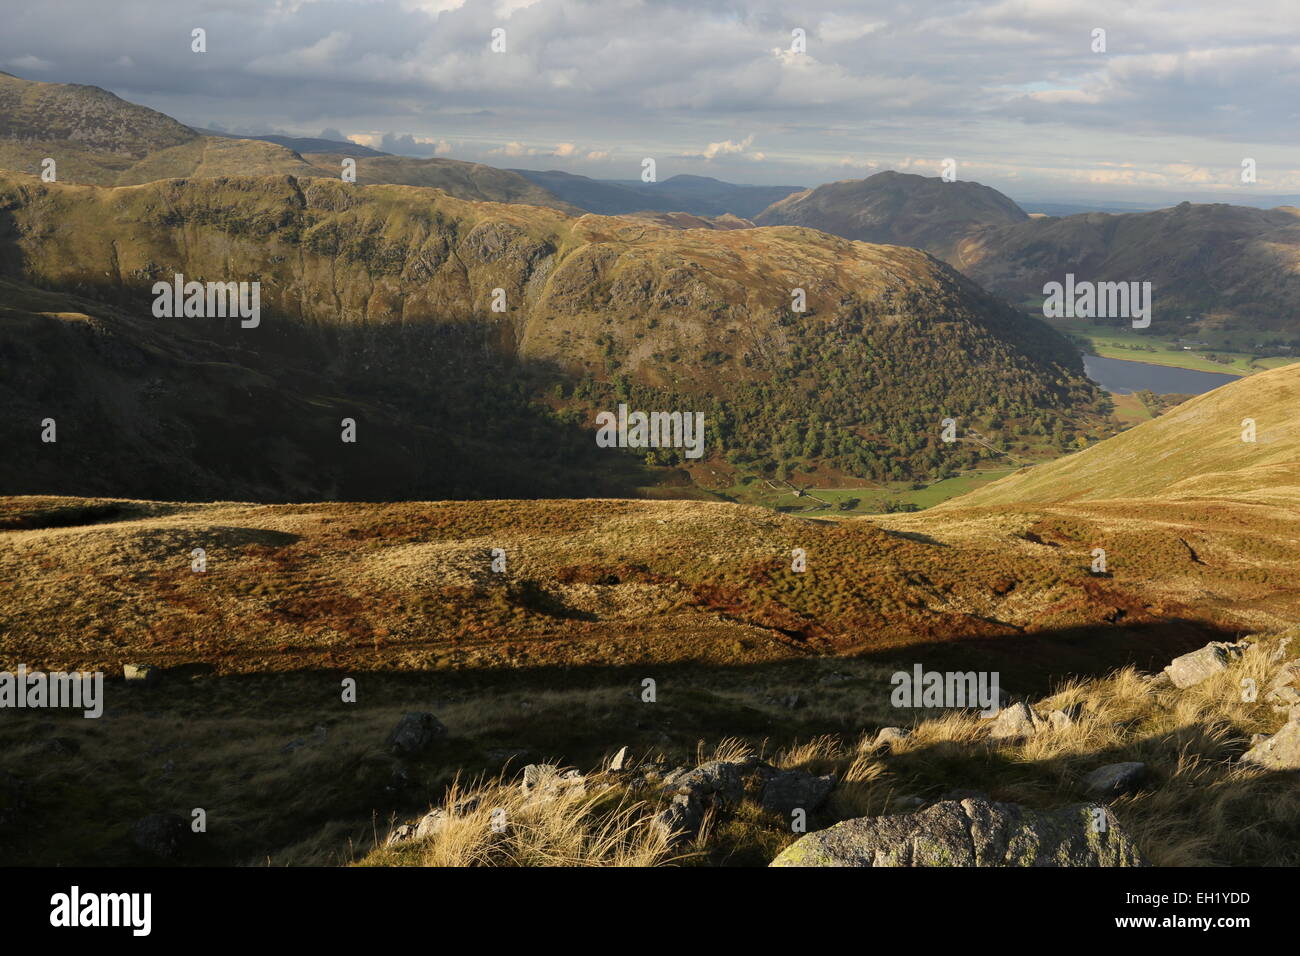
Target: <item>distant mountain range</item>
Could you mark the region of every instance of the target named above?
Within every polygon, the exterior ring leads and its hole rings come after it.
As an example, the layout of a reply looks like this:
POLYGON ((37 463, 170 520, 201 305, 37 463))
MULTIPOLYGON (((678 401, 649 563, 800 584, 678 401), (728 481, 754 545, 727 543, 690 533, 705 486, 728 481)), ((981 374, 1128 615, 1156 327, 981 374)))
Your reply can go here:
POLYGON ((731 184, 713 178, 690 175, 677 175, 661 182, 648 183, 632 180, 600 180, 558 171, 540 172, 515 168, 511 171, 546 189, 561 199, 590 212, 613 215, 644 211, 681 212, 710 217, 728 214, 742 218, 752 218, 775 202, 802 188, 793 186, 756 186, 731 184))

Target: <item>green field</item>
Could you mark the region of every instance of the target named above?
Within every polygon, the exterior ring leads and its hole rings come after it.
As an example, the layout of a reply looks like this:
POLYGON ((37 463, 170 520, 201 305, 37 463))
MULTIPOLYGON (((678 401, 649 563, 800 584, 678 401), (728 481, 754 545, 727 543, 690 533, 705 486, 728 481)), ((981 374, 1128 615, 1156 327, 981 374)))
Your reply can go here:
POLYGON ((1217 341, 1214 333, 1183 333, 1181 338, 1209 344, 1191 347, 1187 341, 1179 342, 1180 336, 1152 334, 1149 330, 1136 330, 1120 326, 1095 324, 1075 319, 1056 319, 1043 321, 1086 346, 1086 350, 1101 357, 1228 374, 1247 375, 1296 362, 1297 356, 1279 354, 1270 355, 1232 350, 1232 342, 1217 341))

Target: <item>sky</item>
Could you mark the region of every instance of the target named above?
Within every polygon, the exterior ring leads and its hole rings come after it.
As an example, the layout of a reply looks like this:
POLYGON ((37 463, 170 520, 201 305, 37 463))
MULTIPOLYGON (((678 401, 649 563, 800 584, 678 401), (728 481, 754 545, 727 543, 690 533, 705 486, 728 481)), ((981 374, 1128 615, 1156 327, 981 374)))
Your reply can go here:
POLYGON ((1195 0, 932 0, 833 2, 657 0, 78 0, 21 4, 8 0, 0 33, 0 69, 28 79, 95 84, 191 124, 239 132, 338 135, 391 152, 477 161, 501 167, 562 170, 606 179, 639 179, 644 158, 654 158, 659 180, 682 172, 744 183, 810 186, 891 169, 937 176, 945 159, 955 159, 958 179, 979 181, 1019 198, 1250 202, 1258 195, 1300 193, 1300 1, 1267 0, 1241 5, 1195 0), (206 53, 192 51, 193 29, 206 30, 206 53), (1255 182, 1241 182, 1245 160, 1254 160, 1255 182))

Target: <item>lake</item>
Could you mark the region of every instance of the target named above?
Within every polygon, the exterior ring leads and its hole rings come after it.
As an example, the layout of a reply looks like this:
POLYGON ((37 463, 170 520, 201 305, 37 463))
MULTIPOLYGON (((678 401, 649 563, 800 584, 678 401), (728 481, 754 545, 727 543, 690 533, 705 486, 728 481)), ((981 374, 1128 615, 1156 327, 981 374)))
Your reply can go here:
POLYGON ((1175 393, 1184 394, 1200 394, 1237 380, 1240 376, 1230 374, 1207 372, 1126 360, 1120 360, 1090 355, 1083 355, 1086 376, 1110 393, 1126 394, 1147 389, 1157 394, 1175 393))

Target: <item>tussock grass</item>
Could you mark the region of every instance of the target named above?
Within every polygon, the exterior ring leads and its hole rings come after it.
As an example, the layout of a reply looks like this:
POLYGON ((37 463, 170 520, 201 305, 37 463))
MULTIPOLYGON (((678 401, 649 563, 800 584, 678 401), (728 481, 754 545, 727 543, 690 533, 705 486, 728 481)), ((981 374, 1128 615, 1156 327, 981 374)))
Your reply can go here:
POLYGON ((548 800, 530 800, 515 782, 499 777, 462 786, 459 781, 449 788, 440 808, 447 814, 446 821, 433 835, 388 847, 380 845, 362 861, 363 866, 411 865, 449 867, 498 866, 512 867, 591 866, 633 867, 659 865, 679 859, 662 833, 649 825, 648 805, 617 786, 596 795, 560 795, 548 800))

